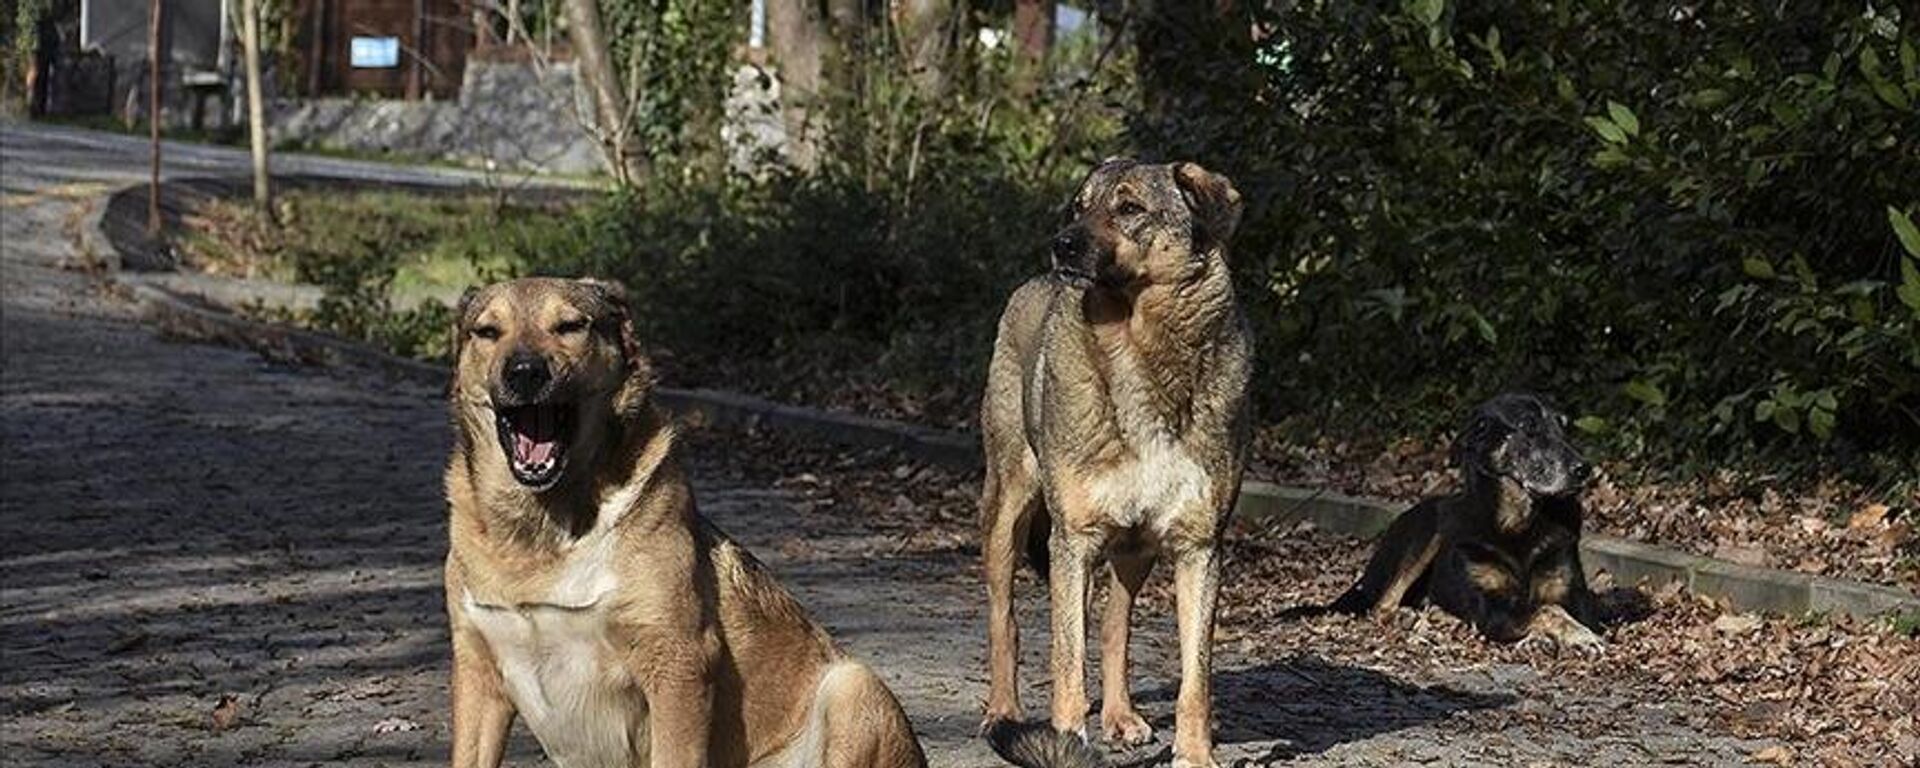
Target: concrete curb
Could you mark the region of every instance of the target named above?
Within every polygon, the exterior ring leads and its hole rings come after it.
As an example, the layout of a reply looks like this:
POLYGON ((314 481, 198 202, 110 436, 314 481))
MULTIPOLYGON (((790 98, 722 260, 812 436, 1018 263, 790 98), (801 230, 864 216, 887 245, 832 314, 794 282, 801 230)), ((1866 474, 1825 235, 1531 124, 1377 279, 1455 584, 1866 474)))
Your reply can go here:
MULTIPOLYGON (((1679 582, 1692 592, 1722 600, 1733 610, 1788 614, 1843 614, 1864 620, 1889 614, 1920 614, 1920 597, 1896 588, 1787 571, 1750 567, 1601 534, 1583 536, 1582 553, 1588 571, 1609 571, 1620 584, 1679 582)), ((369 369, 390 376, 444 387, 446 369, 331 336, 254 320, 196 304, 150 282, 122 272, 111 272, 107 279, 137 303, 143 315, 164 330, 187 337, 257 350, 271 358, 338 367, 369 369)), ((933 464, 964 470, 977 468, 981 462, 977 439, 970 435, 870 417, 785 405, 746 395, 716 390, 661 388, 655 393, 664 405, 692 423, 766 428, 807 435, 844 445, 893 448, 933 464)), ((1401 507, 1377 500, 1250 480, 1243 485, 1237 513, 1242 520, 1270 523, 1310 522, 1324 530, 1364 538, 1376 536, 1399 514, 1401 507)), ((105 245, 85 238, 98 233, 83 233, 83 248, 105 245)), ((94 253, 104 256, 115 252, 107 246, 94 253)))

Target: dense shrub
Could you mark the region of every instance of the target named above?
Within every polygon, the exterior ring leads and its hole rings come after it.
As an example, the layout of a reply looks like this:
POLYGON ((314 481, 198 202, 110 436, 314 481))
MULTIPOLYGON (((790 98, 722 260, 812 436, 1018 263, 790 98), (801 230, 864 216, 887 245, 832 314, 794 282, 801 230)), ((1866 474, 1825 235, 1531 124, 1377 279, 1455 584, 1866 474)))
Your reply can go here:
POLYGON ((710 378, 740 373, 775 395, 829 399, 853 389, 897 391, 908 411, 942 420, 968 419, 984 370, 1000 303, 1014 284, 1045 269, 1045 242, 1062 221, 1057 213, 1089 161, 1103 148, 1118 147, 1117 124, 1079 92, 1088 85, 1075 78, 1024 95, 1011 85, 1013 74, 1005 58, 987 57, 937 100, 919 94, 884 49, 870 59, 858 93, 832 94, 815 106, 827 123, 815 168, 774 170, 764 177, 690 175, 665 165, 634 195, 615 197, 587 215, 561 240, 533 244, 520 256, 529 272, 610 275, 629 283, 646 335, 710 378))
POLYGON ((1258 82, 1249 87, 1240 61, 1193 55, 1182 109, 1136 121, 1136 133, 1170 155, 1202 157, 1230 172, 1254 200, 1238 249, 1263 341, 1263 402, 1307 432, 1347 423, 1416 433, 1444 425, 1470 401, 1502 388, 1527 387, 1556 394, 1619 454, 1695 466, 1789 459, 1794 467, 1839 466, 1912 487, 1920 444, 1920 282, 1891 222, 1920 202, 1920 71, 1915 57, 1917 19, 1889 4, 1631 2, 1477 3, 1297 3, 1257 22, 1275 33, 1262 44, 1258 82))
MULTIPOLYGON (((826 124, 817 165, 750 177, 720 173, 717 164, 661 154, 641 194, 610 198, 568 223, 501 240, 517 271, 615 276, 631 284, 646 334, 695 376, 681 379, 846 405, 848 389, 893 392, 896 411, 964 423, 977 394, 998 308, 1012 286, 1044 265, 1044 242, 1080 173, 1107 153, 1197 159, 1232 176, 1250 201, 1235 251, 1242 292, 1262 343, 1256 393, 1266 421, 1298 437, 1382 438, 1445 432, 1469 403, 1503 388, 1529 388, 1554 395, 1607 454, 1678 474, 1712 467, 1760 468, 1759 479, 1840 472, 1904 496, 1920 479, 1920 240, 1907 222, 1920 211, 1920 17, 1886 0, 1852 3, 1574 1, 1473 3, 1373 2, 1238 4, 1240 16, 1203 24, 1149 13, 1115 24, 1127 46, 1074 41, 1051 82, 1028 94, 1002 52, 973 49, 937 99, 917 92, 883 40, 864 56, 852 89, 810 105, 826 124)), ((675 114, 711 114, 711 77, 706 97, 672 96, 675 114)))

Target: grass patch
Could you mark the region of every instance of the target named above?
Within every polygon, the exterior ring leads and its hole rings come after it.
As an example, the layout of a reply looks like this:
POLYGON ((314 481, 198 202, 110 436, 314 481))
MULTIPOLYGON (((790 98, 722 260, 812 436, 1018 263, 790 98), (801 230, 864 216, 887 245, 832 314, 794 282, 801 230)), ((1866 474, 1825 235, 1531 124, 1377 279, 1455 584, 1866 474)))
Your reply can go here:
POLYGON ((268 221, 248 200, 211 200, 185 218, 186 231, 177 244, 187 267, 211 274, 319 285, 326 294, 313 311, 278 311, 279 318, 311 328, 379 344, 399 354, 431 359, 444 356, 450 307, 465 288, 518 272, 518 253, 550 239, 568 218, 560 208, 501 204, 490 196, 379 191, 353 192, 297 190, 283 193, 275 202, 275 221, 268 221))

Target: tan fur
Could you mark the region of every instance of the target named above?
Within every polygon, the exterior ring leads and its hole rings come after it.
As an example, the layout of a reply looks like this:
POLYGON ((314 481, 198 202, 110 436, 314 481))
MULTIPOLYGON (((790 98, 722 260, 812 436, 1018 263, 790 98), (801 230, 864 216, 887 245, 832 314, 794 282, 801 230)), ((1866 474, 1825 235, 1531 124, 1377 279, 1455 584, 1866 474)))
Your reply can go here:
POLYGON ((520 714, 558 765, 708 766, 921 766, 925 760, 897 700, 869 670, 844 657, 791 596, 752 557, 699 516, 676 456, 674 429, 648 399, 652 379, 633 342, 618 289, 589 281, 530 279, 490 286, 464 301, 451 397, 458 438, 445 480, 451 515, 445 590, 453 640, 453 766, 498 766, 511 720, 520 714), (509 351, 540 353, 552 366, 558 390, 572 396, 579 412, 564 476, 551 489, 535 492, 515 481, 495 437, 492 392, 509 351), (557 332, 569 319, 590 322, 591 332, 557 332), (482 326, 498 338, 475 336, 482 326))
POLYGON ((1426 572, 1441 549, 1442 539, 1437 536, 1430 536, 1423 544, 1412 559, 1399 565, 1370 611, 1376 616, 1390 615, 1401 605, 1411 587, 1426 572))
POLYGON ((1236 304, 1225 250, 1239 213, 1239 197, 1226 179, 1187 162, 1160 166, 1111 162, 1092 172, 1076 198, 1077 221, 1061 238, 1085 250, 1088 284, 1047 277, 1030 281, 1014 292, 1001 319, 981 413, 987 469, 981 512, 989 609, 989 722, 1019 717, 1012 584, 1016 554, 1037 512, 1047 514, 1051 566, 1053 725, 1060 731, 1083 732, 1089 707, 1084 680, 1087 599, 1092 569, 1102 556, 1113 564, 1113 588, 1101 635, 1104 673, 1102 730, 1110 740, 1136 744, 1151 735, 1129 699, 1125 656, 1132 601, 1157 558, 1164 555, 1173 562, 1181 652, 1181 686, 1176 708, 1175 765, 1212 765, 1209 680, 1211 638, 1219 576, 1216 542, 1236 501, 1249 429, 1245 392, 1251 361, 1251 338, 1236 304))

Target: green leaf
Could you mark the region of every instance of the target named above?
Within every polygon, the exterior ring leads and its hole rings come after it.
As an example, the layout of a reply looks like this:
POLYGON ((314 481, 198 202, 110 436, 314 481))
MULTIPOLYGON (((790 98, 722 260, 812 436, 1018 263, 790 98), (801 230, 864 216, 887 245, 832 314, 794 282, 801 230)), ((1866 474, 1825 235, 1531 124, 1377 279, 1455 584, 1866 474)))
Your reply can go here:
POLYGON ((1807 425, 1810 432, 1817 438, 1823 441, 1830 439, 1836 420, 1834 411, 1818 408, 1809 411, 1807 415, 1807 425))
POLYGON ((1915 259, 1903 259, 1901 263, 1902 277, 1902 283, 1896 290, 1896 295, 1904 304, 1917 313, 1920 313, 1920 267, 1916 266, 1915 259))
POLYGON ((1743 271, 1749 276, 1759 279, 1771 279, 1776 277, 1776 273, 1769 261, 1759 257, 1745 257, 1742 262, 1743 271))
POLYGON ((1469 308, 1468 316, 1479 336, 1490 345, 1498 345, 1498 335, 1493 325, 1476 309, 1469 308))
POLYGON ((1617 147, 1609 146, 1593 154, 1590 159, 1590 163, 1596 168, 1604 170, 1626 166, 1631 160, 1617 147))
POLYGON ((1697 109, 1711 109, 1726 103, 1729 99, 1728 93, 1724 89, 1708 88, 1688 94, 1682 101, 1697 109))
POLYGON ((1668 401, 1666 395, 1659 387, 1644 380, 1636 379, 1629 382, 1623 386, 1623 393, 1633 399, 1651 407, 1664 407, 1668 401))
POLYGON ((1606 142, 1618 145, 1626 143, 1627 137, 1623 130, 1610 120, 1598 116, 1585 118, 1585 122, 1606 142))
POLYGON ((1799 411, 1788 408, 1776 408, 1773 412, 1773 423, 1781 429, 1791 434, 1799 434, 1801 419, 1799 411))
POLYGON ((1876 94, 1889 105, 1903 111, 1910 109, 1911 103, 1903 89, 1886 78, 1881 71, 1881 62, 1877 53, 1872 47, 1862 48, 1859 68, 1876 94))
POLYGON ((1915 258, 1920 258, 1920 230, 1906 213, 1892 206, 1888 206, 1888 219, 1904 249, 1915 258))
POLYGON ((1776 404, 1770 400, 1762 400, 1755 404, 1753 415, 1755 421, 1760 422, 1770 421, 1776 408, 1776 404))
POLYGON ((1598 416, 1588 415, 1575 420, 1572 425, 1581 432, 1592 435, 1605 435, 1610 429, 1610 424, 1604 419, 1598 416))
POLYGON ((1640 124, 1635 114, 1626 106, 1614 101, 1608 101, 1608 111, 1612 122, 1619 126, 1628 136, 1638 136, 1640 132, 1640 124))
POLYGON ((1816 408, 1831 411, 1838 411, 1838 405, 1837 399, 1831 390, 1821 390, 1814 396, 1813 403, 1816 408))
POLYGON ((1438 22, 1444 10, 1445 5, 1444 0, 1408 0, 1407 9, 1413 16, 1427 26, 1433 26, 1438 22))
POLYGON ((1871 47, 1863 47, 1861 51, 1859 67, 1862 73, 1872 79, 1878 79, 1881 71, 1881 63, 1877 51, 1871 47))

